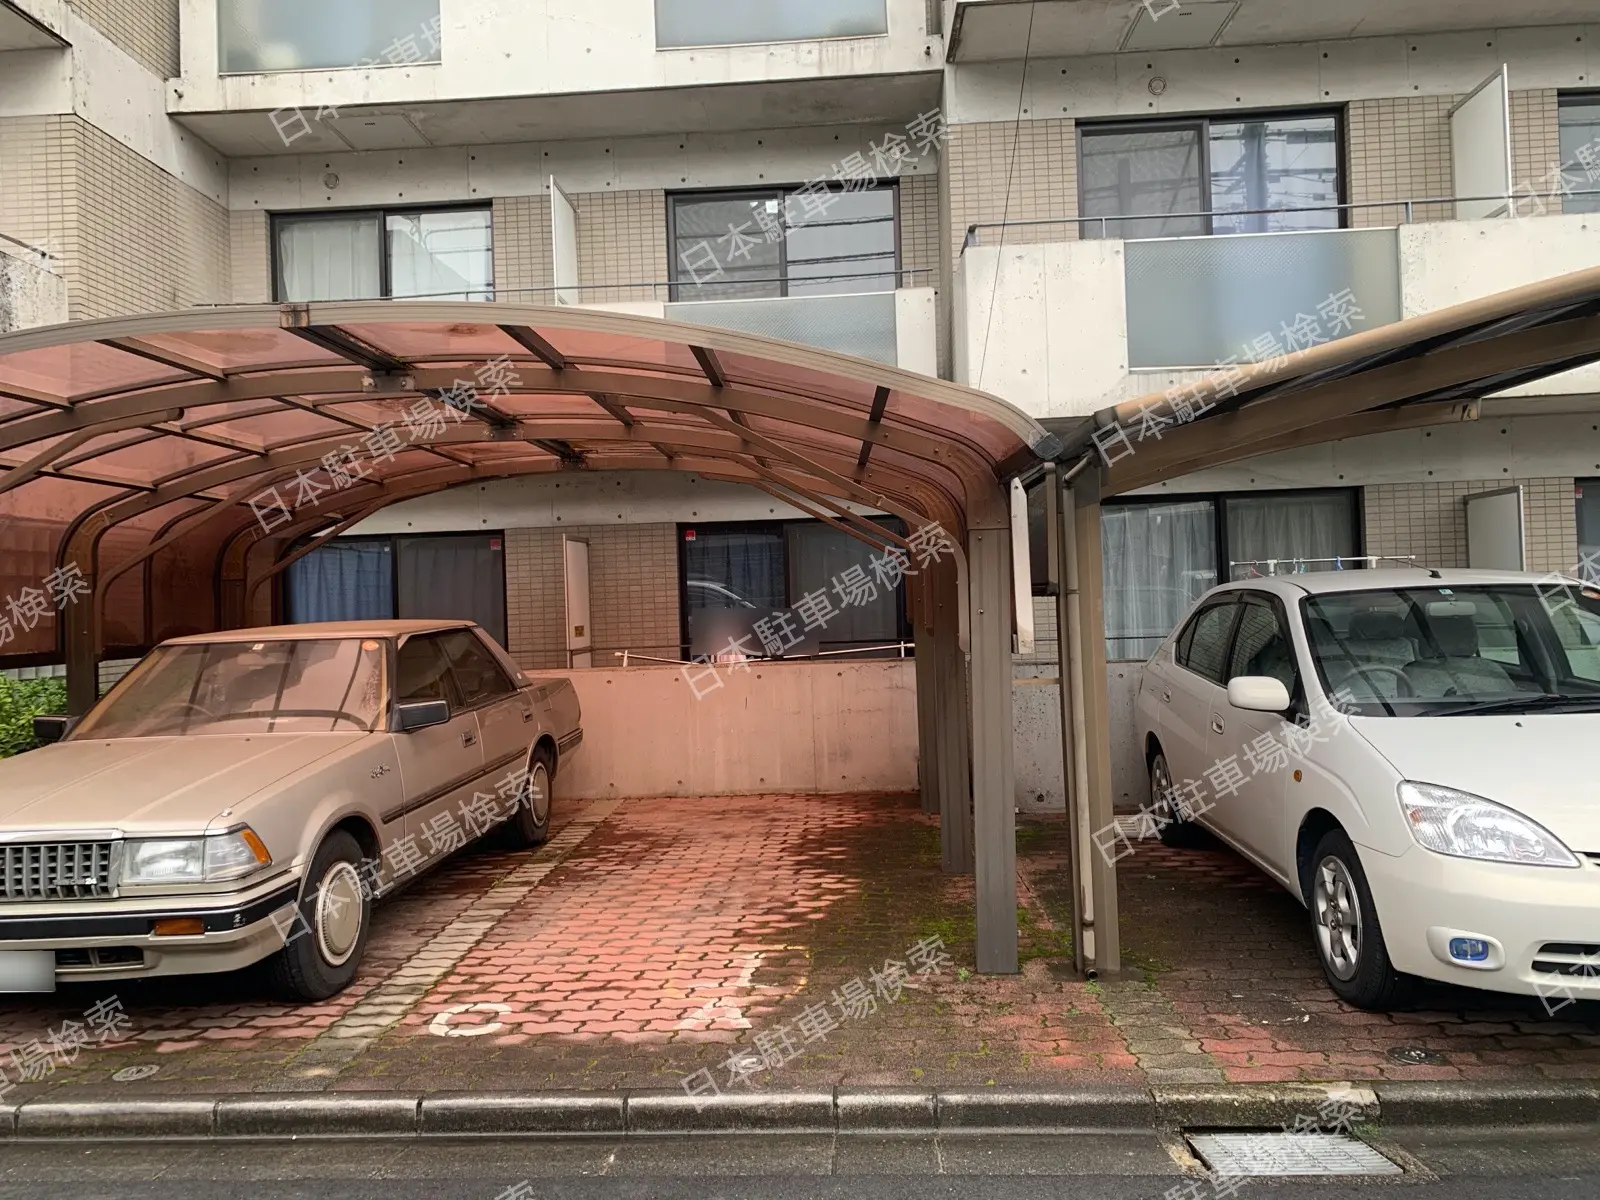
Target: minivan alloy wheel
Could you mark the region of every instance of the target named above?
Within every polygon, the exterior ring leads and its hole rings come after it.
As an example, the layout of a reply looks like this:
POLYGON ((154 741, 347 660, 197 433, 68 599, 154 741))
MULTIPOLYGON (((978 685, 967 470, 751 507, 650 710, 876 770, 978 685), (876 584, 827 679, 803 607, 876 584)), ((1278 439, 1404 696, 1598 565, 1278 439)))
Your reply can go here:
POLYGON ((1350 980, 1357 972, 1360 963, 1362 928, 1360 905, 1349 869, 1338 857, 1328 856, 1321 861, 1316 870, 1313 893, 1313 909, 1320 950, 1330 972, 1341 980, 1350 980))

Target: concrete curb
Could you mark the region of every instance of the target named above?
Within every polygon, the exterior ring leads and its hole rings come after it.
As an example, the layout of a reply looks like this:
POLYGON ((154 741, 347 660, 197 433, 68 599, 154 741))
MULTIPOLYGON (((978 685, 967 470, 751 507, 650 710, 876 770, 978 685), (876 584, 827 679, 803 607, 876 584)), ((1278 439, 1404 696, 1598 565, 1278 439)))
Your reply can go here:
POLYGON ((1414 1126, 1600 1123, 1600 1083, 1397 1083, 1293 1084, 1178 1087, 1088 1086, 1056 1089, 994 1088, 940 1091, 900 1088, 839 1087, 830 1091, 758 1092, 694 1098, 677 1091, 387 1094, 377 1093, 250 1093, 221 1096, 38 1099, 0 1106, 0 1139, 99 1140, 164 1138, 266 1140, 502 1136, 657 1136, 708 1134, 1013 1133, 1283 1128, 1334 1103, 1357 1123, 1414 1126))

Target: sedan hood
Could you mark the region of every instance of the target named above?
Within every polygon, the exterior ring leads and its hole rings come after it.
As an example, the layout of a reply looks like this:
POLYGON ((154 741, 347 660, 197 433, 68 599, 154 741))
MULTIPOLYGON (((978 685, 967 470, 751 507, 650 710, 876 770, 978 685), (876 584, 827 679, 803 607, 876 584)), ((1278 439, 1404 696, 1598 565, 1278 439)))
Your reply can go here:
POLYGON ((1594 771, 1593 748, 1600 736, 1600 713, 1381 718, 1353 717, 1350 724, 1407 779, 1469 792, 1515 810, 1545 826, 1575 852, 1600 853, 1600 776, 1594 771))
POLYGON ((295 735, 219 736, 70 741, 28 752, 0 763, 0 830, 121 829, 133 832, 200 831, 222 812, 292 773, 369 735, 354 732, 295 735))

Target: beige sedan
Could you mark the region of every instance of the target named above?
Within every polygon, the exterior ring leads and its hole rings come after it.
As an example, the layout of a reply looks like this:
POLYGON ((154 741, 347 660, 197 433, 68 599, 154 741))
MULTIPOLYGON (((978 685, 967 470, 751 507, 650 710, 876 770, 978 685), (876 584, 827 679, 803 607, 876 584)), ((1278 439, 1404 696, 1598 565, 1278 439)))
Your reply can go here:
POLYGON ((227 971, 263 962, 276 992, 299 1000, 323 999, 347 986, 358 971, 374 901, 498 825, 522 846, 538 845, 548 835, 552 779, 582 738, 578 700, 569 680, 528 678, 477 626, 465 622, 412 620, 283 626, 174 639, 156 648, 80 721, 39 717, 35 729, 49 745, 0 763, 0 992, 49 991, 59 980, 128 978, 227 971))

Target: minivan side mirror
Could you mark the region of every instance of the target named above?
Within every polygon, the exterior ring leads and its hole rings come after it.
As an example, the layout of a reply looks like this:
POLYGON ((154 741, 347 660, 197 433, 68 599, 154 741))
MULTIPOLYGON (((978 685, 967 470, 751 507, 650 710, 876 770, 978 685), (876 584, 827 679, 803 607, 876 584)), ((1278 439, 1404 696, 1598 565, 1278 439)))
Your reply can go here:
POLYGON ((451 718, 450 706, 447 700, 426 700, 399 704, 396 709, 398 730, 404 733, 448 722, 451 718))
POLYGON ((1279 679, 1268 676, 1239 676, 1229 680, 1227 687, 1227 697, 1229 705, 1240 710, 1280 713, 1290 708, 1291 698, 1285 685, 1279 679))
POLYGON ((32 721, 33 732, 36 740, 42 744, 51 744, 59 742, 65 738, 78 723, 79 718, 75 716, 57 715, 35 715, 32 721))

